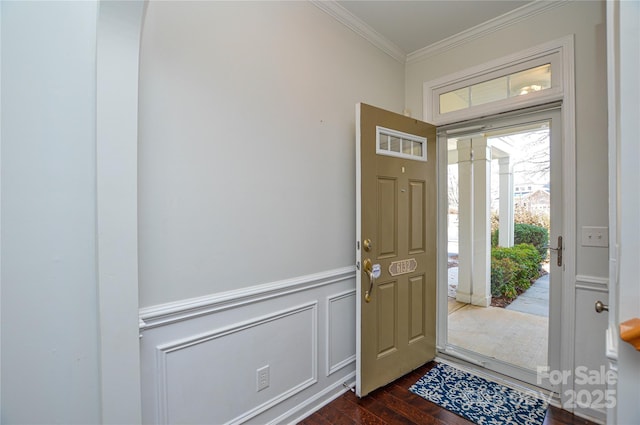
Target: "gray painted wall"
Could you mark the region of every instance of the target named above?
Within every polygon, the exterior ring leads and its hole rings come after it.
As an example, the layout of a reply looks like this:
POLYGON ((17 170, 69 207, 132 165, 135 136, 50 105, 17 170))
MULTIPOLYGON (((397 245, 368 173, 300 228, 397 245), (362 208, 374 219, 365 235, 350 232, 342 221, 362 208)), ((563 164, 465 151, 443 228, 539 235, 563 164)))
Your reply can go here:
POLYGON ((2 2, 2 51, 1 240, 2 265, 1 276, 2 395, 0 420, 5 423, 96 423, 100 420, 96 278, 95 185, 95 60, 97 3, 83 2, 2 2))
POLYGON ((354 264, 355 210, 355 103, 364 101, 399 112, 403 111, 404 67, 308 2, 150 2, 144 24, 141 48, 139 173, 139 219, 140 301, 142 307, 256 285, 354 264))

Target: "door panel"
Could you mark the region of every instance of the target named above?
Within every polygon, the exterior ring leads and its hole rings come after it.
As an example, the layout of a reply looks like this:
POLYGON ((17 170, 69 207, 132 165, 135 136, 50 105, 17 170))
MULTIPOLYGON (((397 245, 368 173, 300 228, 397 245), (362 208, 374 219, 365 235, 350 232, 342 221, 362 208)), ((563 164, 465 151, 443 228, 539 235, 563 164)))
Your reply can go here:
POLYGON ((409 333, 409 344, 415 343, 419 339, 424 338, 425 334, 425 322, 426 312, 422 301, 425 296, 425 279, 424 275, 409 278, 409 297, 410 301, 409 308, 409 316, 410 320, 409 333))
POLYGON ((378 302, 377 327, 376 331, 377 337, 377 357, 380 358, 397 350, 397 321, 394 319, 398 316, 397 307, 398 299, 397 295, 398 289, 397 281, 394 281, 378 285, 378 292, 377 296, 378 302))
POLYGON ((397 188, 396 179, 385 177, 378 177, 378 232, 377 236, 379 248, 378 258, 385 258, 392 257, 397 255, 397 241, 398 237, 397 232, 398 228, 396 211, 397 207, 397 188))
POLYGON ((435 127, 414 119, 363 104, 356 107, 357 123, 357 264, 357 364, 356 393, 361 397, 435 358, 436 239, 436 176, 435 127))
POLYGON ((424 232, 426 218, 425 213, 425 181, 409 181, 409 188, 410 192, 409 197, 409 214, 410 212, 409 222, 410 226, 409 231, 409 254, 415 254, 424 252, 425 248, 425 230, 424 232))

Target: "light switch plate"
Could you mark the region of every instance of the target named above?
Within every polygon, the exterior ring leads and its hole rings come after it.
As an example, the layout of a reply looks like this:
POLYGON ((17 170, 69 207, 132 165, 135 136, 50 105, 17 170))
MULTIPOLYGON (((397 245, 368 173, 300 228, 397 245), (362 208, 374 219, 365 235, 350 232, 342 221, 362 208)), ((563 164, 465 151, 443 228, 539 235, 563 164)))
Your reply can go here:
POLYGON ((582 229, 582 246, 601 247, 608 247, 609 236, 608 231, 608 227, 603 227, 584 226, 582 229))

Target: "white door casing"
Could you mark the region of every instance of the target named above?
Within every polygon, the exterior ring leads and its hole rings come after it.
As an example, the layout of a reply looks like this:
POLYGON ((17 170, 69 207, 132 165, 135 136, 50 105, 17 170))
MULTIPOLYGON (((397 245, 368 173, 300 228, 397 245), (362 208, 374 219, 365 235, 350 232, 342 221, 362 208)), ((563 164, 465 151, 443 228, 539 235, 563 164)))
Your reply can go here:
POLYGON ((102 0, 99 4, 97 34, 96 123, 97 253, 99 331, 102 419, 102 423, 141 423, 141 394, 138 304, 137 188, 138 184, 137 154, 138 142, 138 70, 141 34, 145 7, 145 1, 136 0, 124 2, 102 0))
MULTIPOLYGON (((575 337, 576 243, 576 161, 576 142, 574 46, 574 36, 570 35, 506 57, 500 58, 423 84, 423 119, 430 120, 440 126, 472 120, 482 115, 504 113, 523 107, 535 108, 548 103, 561 102, 562 142, 561 174, 563 202, 562 222, 564 245, 563 257, 561 323, 560 361, 559 370, 574 370, 575 337), (469 79, 478 78, 485 74, 495 73, 498 69, 505 69, 507 75, 509 66, 553 52, 560 54, 559 65, 559 90, 549 91, 548 95, 541 95, 530 101, 518 98, 512 103, 502 103, 500 107, 488 106, 470 112, 468 116, 456 112, 454 117, 434 114, 433 110, 437 93, 447 86, 456 88, 469 79)), ((439 319, 438 324, 438 348, 443 350, 441 335, 446 332, 446 323, 439 319)), ((568 401, 567 390, 573 390, 573 381, 563 386, 560 403, 568 401)), ((438 282, 447 281, 447 270, 440 266, 438 270, 438 282)), ((447 221, 440 208, 438 229, 446 229, 447 221)), ((446 309, 446 295, 439 294, 438 306, 439 310, 446 309)), ((446 246, 446 237, 439 232, 438 247, 446 246)), ((446 253, 440 252, 438 264, 446 264, 446 253)), ((446 184, 440 180, 438 193, 446 193, 446 184)), ((439 167, 443 166, 441 153, 439 167)))

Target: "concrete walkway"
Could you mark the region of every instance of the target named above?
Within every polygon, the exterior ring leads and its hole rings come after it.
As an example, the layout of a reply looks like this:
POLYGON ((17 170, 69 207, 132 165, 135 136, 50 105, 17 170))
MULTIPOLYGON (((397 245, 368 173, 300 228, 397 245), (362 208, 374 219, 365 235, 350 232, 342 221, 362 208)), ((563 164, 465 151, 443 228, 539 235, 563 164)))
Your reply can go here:
POLYGON ((545 275, 536 281, 529 290, 522 294, 506 308, 492 307, 480 307, 457 302, 454 297, 457 280, 457 268, 449 268, 448 319, 449 323, 448 338, 449 343, 500 360, 529 369, 535 370, 537 366, 547 365, 549 275, 545 275))
POLYGON ((546 317, 549 317, 549 274, 546 274, 535 281, 529 289, 519 296, 510 304, 505 309, 515 311, 546 317))
POLYGON ((516 311, 512 311, 497 307, 480 307, 467 304, 457 303, 462 305, 448 315, 449 325, 448 342, 455 345, 477 353, 532 370, 536 370, 537 366, 543 366, 547 364, 548 318, 516 311))

